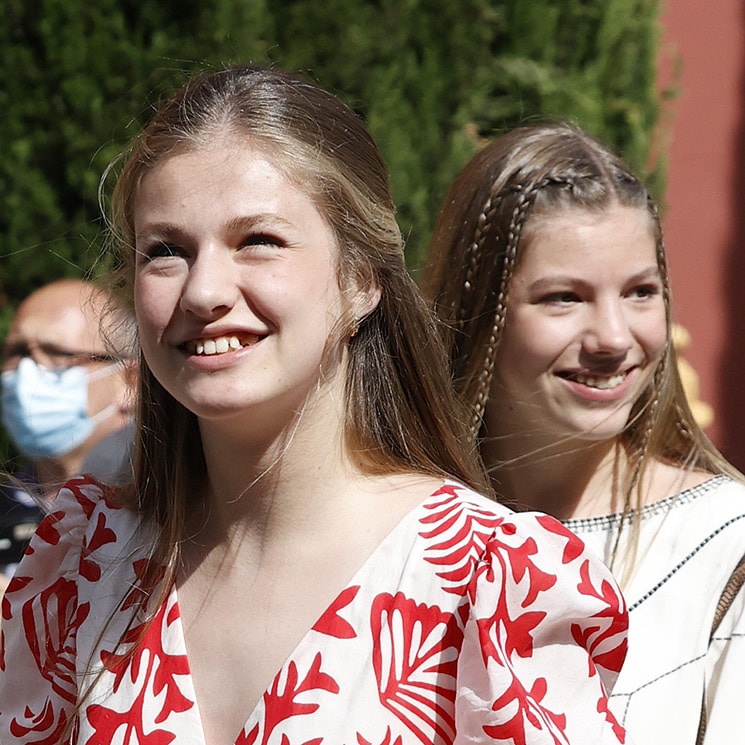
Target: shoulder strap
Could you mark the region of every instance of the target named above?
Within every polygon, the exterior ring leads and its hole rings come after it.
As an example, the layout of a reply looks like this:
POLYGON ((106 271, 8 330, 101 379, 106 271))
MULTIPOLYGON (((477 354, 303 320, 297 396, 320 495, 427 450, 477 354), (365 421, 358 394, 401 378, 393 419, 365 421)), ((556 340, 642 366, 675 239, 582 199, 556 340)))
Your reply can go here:
MULTIPOLYGON (((745 554, 741 559, 733 571, 728 581, 723 590, 715 610, 709 640, 710 644, 722 620, 745 582, 745 554)), ((707 725, 707 717, 705 697, 705 691, 702 703, 701 713, 697 737, 696 741, 696 745, 702 745, 707 725)))

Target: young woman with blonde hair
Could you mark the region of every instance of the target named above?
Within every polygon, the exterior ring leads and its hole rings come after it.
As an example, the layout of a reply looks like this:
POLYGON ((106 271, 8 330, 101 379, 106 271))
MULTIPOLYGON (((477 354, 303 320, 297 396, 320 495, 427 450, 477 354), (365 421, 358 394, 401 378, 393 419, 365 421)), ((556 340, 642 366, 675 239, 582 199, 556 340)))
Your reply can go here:
POLYGON ((132 146, 113 191, 111 212, 120 266, 119 288, 135 309, 141 355, 136 471, 133 484, 113 490, 84 477, 69 483, 56 498, 53 515, 42 524, 4 597, 0 665, 0 742, 128 743, 401 745, 482 742, 617 744, 626 736, 608 710, 607 693, 625 656, 626 607, 609 571, 572 534, 546 515, 517 515, 480 493, 490 490, 468 438, 465 413, 456 406, 434 320, 407 273, 385 167, 364 125, 342 102, 305 79, 281 71, 247 66, 216 72, 188 84, 156 113, 132 146))
POLYGON ((745 715, 736 681, 745 663, 745 592, 740 592, 745 546, 745 492, 741 476, 713 447, 695 421, 686 402, 672 349, 670 290, 660 220, 650 193, 619 159, 589 135, 562 123, 519 128, 493 140, 457 176, 438 215, 423 283, 440 319, 457 389, 471 408, 471 432, 479 447, 499 498, 519 510, 538 509, 560 518, 606 561, 622 584, 630 609, 629 656, 610 700, 614 711, 639 745, 732 741, 745 731, 745 715))

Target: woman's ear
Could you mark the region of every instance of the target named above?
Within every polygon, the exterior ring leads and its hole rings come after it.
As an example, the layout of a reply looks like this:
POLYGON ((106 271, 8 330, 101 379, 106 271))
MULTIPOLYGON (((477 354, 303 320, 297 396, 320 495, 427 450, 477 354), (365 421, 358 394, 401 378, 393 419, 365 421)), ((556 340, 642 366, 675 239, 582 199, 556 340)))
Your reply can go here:
POLYGON ((353 301, 354 318, 358 321, 367 317, 376 309, 380 301, 382 294, 380 286, 376 283, 364 289, 359 289, 353 301))
POLYGON ((348 304, 348 309, 353 320, 353 329, 359 326, 359 323, 376 309, 382 297, 382 288, 374 270, 370 265, 363 263, 347 278, 345 293, 348 304))

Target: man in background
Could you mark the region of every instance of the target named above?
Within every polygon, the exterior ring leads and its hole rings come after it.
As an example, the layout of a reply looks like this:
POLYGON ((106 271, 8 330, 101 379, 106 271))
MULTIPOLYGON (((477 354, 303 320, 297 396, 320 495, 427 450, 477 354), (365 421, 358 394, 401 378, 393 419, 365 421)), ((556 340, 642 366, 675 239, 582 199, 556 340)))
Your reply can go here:
POLYGON ((0 485, 0 571, 10 574, 59 487, 72 476, 86 471, 106 482, 122 480, 132 470, 129 462, 136 368, 126 351, 133 329, 127 316, 116 312, 108 292, 87 281, 65 279, 43 286, 24 299, 11 323, 2 354, 2 422, 18 452, 27 460, 23 467, 0 485))

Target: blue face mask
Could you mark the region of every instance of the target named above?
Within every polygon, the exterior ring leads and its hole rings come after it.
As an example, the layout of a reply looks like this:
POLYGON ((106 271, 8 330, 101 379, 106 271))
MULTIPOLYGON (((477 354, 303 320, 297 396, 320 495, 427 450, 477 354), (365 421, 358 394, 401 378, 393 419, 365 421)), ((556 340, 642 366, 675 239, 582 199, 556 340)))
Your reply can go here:
POLYGON ((88 439, 99 422, 114 413, 116 405, 111 405, 93 417, 88 417, 88 381, 111 373, 116 364, 89 376, 84 367, 75 366, 62 370, 53 370, 42 367, 29 357, 20 360, 17 369, 3 372, 0 378, 2 385, 2 419, 4 425, 19 451, 28 457, 53 457, 63 455, 73 450, 88 439))

